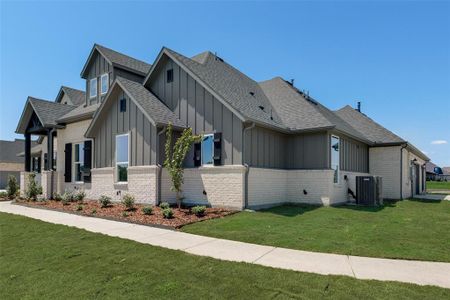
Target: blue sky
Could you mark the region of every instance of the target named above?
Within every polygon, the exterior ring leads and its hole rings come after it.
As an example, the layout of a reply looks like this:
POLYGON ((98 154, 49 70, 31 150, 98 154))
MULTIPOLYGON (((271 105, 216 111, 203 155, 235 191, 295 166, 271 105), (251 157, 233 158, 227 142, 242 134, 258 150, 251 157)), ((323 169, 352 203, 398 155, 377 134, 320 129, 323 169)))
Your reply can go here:
POLYGON ((278 75, 288 79, 295 78, 295 86, 309 91, 311 95, 330 108, 337 109, 347 104, 354 105, 361 100, 363 112, 424 151, 440 166, 450 166, 450 2, 413 1, 295 2, 139 2, 41 2, 1 1, 0 139, 12 139, 18 136, 14 132, 28 94, 53 101, 61 84, 84 89, 80 73, 94 42, 152 63, 163 45, 189 56, 207 50, 215 51, 228 62, 256 80, 264 80, 278 75))

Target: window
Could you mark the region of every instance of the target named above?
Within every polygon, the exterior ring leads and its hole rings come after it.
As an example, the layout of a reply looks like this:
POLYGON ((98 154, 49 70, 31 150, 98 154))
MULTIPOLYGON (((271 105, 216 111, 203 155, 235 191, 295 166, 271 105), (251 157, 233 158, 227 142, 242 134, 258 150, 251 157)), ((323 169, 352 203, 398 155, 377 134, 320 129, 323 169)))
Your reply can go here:
POLYGON ((334 171, 334 183, 339 183, 340 177, 339 179, 340 159, 340 155, 339 151, 340 145, 340 138, 336 136, 332 135, 334 136, 331 136, 331 167, 334 171))
POLYGON ((75 182, 82 182, 83 180, 83 175, 82 173, 84 165, 84 143, 76 143, 78 144, 74 144, 74 176, 75 182))
POLYGON ((129 134, 124 134, 122 135, 117 135, 116 138, 116 174, 117 182, 127 182, 127 171, 129 164, 129 134))
POLYGON ((33 172, 40 173, 40 157, 32 157, 31 160, 32 164, 32 168, 31 168, 33 172))
POLYGON ((168 71, 167 69, 167 83, 169 83, 173 82, 173 69, 169 69, 168 71))
POLYGON ((89 87, 90 92, 89 95, 90 93, 90 98, 95 98, 97 95, 97 78, 92 78, 90 81, 90 89, 89 87))
POLYGON ((119 104, 120 108, 119 109, 120 112, 126 112, 126 100, 127 99, 123 98, 121 100, 120 98, 119 104))
POLYGON ((101 94, 103 95, 107 93, 108 92, 109 84, 109 75, 106 73, 101 76, 101 94))
POLYGON ((214 144, 213 140, 215 135, 211 134, 207 134, 209 135, 205 135, 202 137, 201 148, 201 159, 202 165, 213 165, 214 144))

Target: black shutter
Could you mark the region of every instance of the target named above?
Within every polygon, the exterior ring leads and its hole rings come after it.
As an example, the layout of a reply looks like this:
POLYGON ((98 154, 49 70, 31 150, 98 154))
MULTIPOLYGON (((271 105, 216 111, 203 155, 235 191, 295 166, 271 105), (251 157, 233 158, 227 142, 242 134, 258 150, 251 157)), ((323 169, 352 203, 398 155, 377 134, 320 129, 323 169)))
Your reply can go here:
POLYGON ((84 159, 83 176, 84 182, 91 182, 91 177, 92 157, 92 141, 88 140, 84 142, 84 159))
POLYGON ((201 143, 195 143, 194 146, 194 166, 201 166, 201 143))
POLYGON ((68 143, 66 144, 65 145, 65 151, 64 149, 65 155, 65 172, 64 174, 65 182, 71 182, 72 180, 71 176, 72 174, 72 143, 68 143))
POLYGON ((44 170, 48 170, 48 157, 47 153, 44 153, 44 170))
POLYGON ((214 133, 214 158, 213 156, 215 166, 221 165, 221 161, 222 143, 222 135, 219 131, 218 133, 214 133))
POLYGON ((38 162, 37 171, 39 173, 41 173, 41 156, 39 156, 37 162, 38 160, 37 164, 38 162))

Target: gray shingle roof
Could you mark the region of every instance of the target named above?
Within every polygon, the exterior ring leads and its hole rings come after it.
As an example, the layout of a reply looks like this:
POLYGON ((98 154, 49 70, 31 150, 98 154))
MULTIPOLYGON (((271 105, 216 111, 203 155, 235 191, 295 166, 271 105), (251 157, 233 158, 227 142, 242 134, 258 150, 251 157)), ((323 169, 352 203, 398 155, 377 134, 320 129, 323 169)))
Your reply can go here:
POLYGON ((336 114, 339 116, 368 139, 374 143, 378 144, 401 143, 407 142, 406 141, 374 121, 370 118, 351 107, 348 105, 336 111, 336 114))
POLYGON ((176 60, 193 73, 205 84, 215 92, 239 114, 250 120, 265 124, 274 127, 285 130, 287 129, 261 88, 258 83, 236 69, 209 51, 200 54, 191 59, 180 54, 170 49, 165 48, 176 60))
MULTIPOLYGON (((25 140, 17 139, 13 141, 8 141, 0 140, 0 162, 19 163, 23 163, 24 159, 20 157, 16 156, 22 151, 24 151, 25 144, 25 140)), ((36 145, 36 141, 32 141, 31 146, 32 144, 32 147, 36 145)))
POLYGON ((95 47, 110 61, 114 64, 136 71, 144 75, 147 74, 151 67, 151 65, 143 61, 134 58, 103 46, 95 43, 95 47))
POLYGON ((327 127, 331 127, 334 125, 324 116, 323 116, 317 108, 317 104, 307 100, 305 96, 301 94, 286 81, 279 77, 276 77, 272 79, 258 83, 270 101, 285 125, 292 130, 303 130, 327 127))
POLYGON ((72 101, 73 105, 77 105, 76 106, 83 104, 85 102, 86 98, 85 92, 80 90, 65 86, 62 86, 61 88, 70 99, 72 101))
POLYGON ((78 121, 90 118, 92 118, 92 117, 100 105, 100 103, 97 104, 87 106, 81 105, 80 105, 66 114, 57 119, 58 124, 59 123, 70 123, 68 122, 78 121))
POLYGON ((174 126, 183 128, 187 126, 177 117, 175 113, 166 106, 152 93, 148 90, 141 84, 121 77, 117 77, 117 81, 124 90, 141 106, 144 111, 156 124, 160 124, 167 125, 170 123, 174 126))
POLYGON ((28 100, 32 107, 34 111, 42 123, 43 126, 53 126, 57 125, 56 119, 58 119, 72 110, 76 108, 76 106, 65 104, 29 97, 28 100))

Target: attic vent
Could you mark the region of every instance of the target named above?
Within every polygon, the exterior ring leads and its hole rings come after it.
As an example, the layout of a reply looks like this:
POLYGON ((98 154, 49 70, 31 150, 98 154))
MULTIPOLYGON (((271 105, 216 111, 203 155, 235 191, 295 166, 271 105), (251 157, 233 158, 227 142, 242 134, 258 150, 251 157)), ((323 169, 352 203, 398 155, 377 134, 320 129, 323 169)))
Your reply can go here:
POLYGON ((253 92, 249 92, 250 95, 253 96, 256 94, 253 92))
POLYGON ((262 110, 264 110, 264 106, 260 105, 259 108, 262 110))

